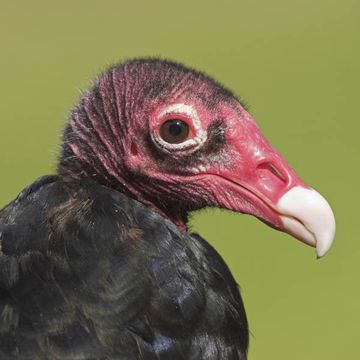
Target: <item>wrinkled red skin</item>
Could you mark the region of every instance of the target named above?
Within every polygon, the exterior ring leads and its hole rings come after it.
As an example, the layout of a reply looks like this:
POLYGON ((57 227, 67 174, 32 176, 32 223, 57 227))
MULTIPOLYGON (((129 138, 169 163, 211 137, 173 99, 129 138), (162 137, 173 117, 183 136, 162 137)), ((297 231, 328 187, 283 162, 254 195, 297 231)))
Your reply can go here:
POLYGON ((64 140, 64 147, 59 166, 60 173, 81 177, 94 177, 107 185, 115 187, 151 207, 173 221, 182 229, 186 229, 187 213, 205 206, 214 206, 254 215, 275 228, 282 229, 281 218, 275 208, 278 201, 288 190, 297 185, 305 186, 288 164, 270 145, 260 131, 253 119, 232 94, 208 77, 175 64, 150 60, 146 62, 134 62, 110 69, 84 97, 80 106, 73 111, 64 140), (224 144, 218 151, 195 156, 191 150, 176 152, 167 152, 158 147, 156 156, 149 135, 158 134, 163 120, 159 117, 163 110, 173 104, 190 105, 198 115, 202 127, 206 132, 219 118, 223 124, 224 144), (202 170, 194 171, 199 165, 202 170))
MULTIPOLYGON (((130 166, 140 166, 147 171, 147 175, 165 182, 172 181, 176 183, 189 183, 207 190, 213 195, 213 203, 208 204, 239 212, 254 215, 271 226, 279 229, 283 228, 279 214, 274 208, 279 199, 294 186, 306 186, 297 176, 293 169, 269 143, 258 128, 255 121, 238 102, 234 101, 230 106, 223 105, 218 109, 222 118, 226 119, 226 156, 217 156, 209 157, 206 162, 201 163, 207 169, 196 174, 186 176, 186 178, 154 169, 151 157, 142 157, 139 164, 138 157, 130 159, 130 166)), ((213 121, 212 115, 198 103, 184 99, 177 99, 178 102, 190 105, 196 110, 202 123, 203 128, 208 128, 213 121)), ((162 122, 157 117, 164 107, 162 106, 154 112, 149 124, 151 131, 158 132, 162 122)), ((181 228, 186 229, 186 223, 181 219, 172 219, 181 228)), ((182 156, 190 156, 192 151, 187 151, 182 156)), ((194 168, 199 164, 193 164, 194 168)))

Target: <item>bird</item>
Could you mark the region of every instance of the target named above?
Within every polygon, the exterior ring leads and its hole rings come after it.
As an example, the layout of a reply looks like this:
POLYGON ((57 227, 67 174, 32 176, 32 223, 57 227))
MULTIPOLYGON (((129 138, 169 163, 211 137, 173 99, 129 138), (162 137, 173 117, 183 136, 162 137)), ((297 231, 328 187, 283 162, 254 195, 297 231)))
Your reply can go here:
POLYGON ((173 61, 157 58, 135 58, 113 65, 98 76, 70 113, 64 130, 55 174, 42 176, 26 188, 12 201, 0 210, 0 358, 4 360, 58 360, 113 360, 117 359, 170 360, 243 360, 247 359, 249 340, 249 325, 238 285, 225 261, 205 239, 189 230, 188 220, 190 212, 206 207, 216 207, 254 216, 271 227, 286 232, 316 249, 317 256, 321 257, 330 249, 335 233, 335 219, 329 204, 320 194, 301 181, 287 162, 268 142, 247 109, 246 104, 231 91, 205 73, 173 61))

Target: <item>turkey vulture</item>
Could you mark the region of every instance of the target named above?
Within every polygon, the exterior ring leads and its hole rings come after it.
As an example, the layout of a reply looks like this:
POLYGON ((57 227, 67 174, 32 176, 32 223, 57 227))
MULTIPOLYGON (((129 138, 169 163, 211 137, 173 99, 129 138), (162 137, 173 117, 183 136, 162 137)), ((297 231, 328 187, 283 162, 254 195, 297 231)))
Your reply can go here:
POLYGON ((281 230, 316 248, 318 256, 323 256, 331 244, 336 229, 332 211, 322 196, 304 184, 281 156, 270 146, 241 102, 233 93, 206 75, 173 62, 156 59, 135 59, 112 67, 102 74, 71 113, 65 130, 56 174, 42 177, 20 193, 18 197, 0 211, 0 359, 46 359, 50 360, 181 359, 247 359, 248 323, 237 285, 228 268, 217 252, 197 234, 187 232, 188 212, 208 206, 219 207, 253 215, 274 228, 281 230))

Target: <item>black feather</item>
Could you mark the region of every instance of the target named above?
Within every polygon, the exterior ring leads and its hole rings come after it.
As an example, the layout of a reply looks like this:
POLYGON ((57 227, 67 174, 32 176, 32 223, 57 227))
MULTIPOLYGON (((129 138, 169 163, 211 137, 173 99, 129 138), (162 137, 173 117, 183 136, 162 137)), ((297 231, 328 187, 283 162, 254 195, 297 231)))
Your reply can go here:
POLYGON ((109 359, 208 359, 246 360, 248 341, 248 327, 242 301, 236 284, 229 270, 217 252, 199 236, 181 233, 175 225, 142 204, 121 193, 90 180, 66 181, 56 177, 45 177, 24 190, 19 197, 0 212, 0 358, 4 360, 51 359, 74 360, 109 359))

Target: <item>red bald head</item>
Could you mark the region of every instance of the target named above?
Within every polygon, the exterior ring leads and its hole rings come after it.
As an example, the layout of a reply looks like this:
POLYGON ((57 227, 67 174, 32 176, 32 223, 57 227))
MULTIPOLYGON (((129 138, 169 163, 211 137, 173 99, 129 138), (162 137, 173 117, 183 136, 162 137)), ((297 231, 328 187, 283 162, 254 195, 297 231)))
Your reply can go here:
POLYGON ((160 60, 134 60, 108 70, 82 99, 80 104, 73 112, 65 134, 63 150, 59 168, 61 174, 76 177, 92 177, 105 184, 120 190, 153 208, 173 221, 181 228, 185 229, 188 212, 206 206, 214 206, 254 215, 274 227, 289 232, 301 240, 314 246, 321 242, 318 252, 321 256, 329 247, 333 236, 333 229, 320 242, 315 231, 321 231, 302 213, 320 213, 324 223, 319 228, 332 226, 332 212, 323 198, 314 199, 319 195, 304 185, 284 159, 271 147, 239 100, 229 91, 210 78, 203 74, 174 63, 160 60), (306 199, 303 210, 297 212, 300 198, 306 199))

